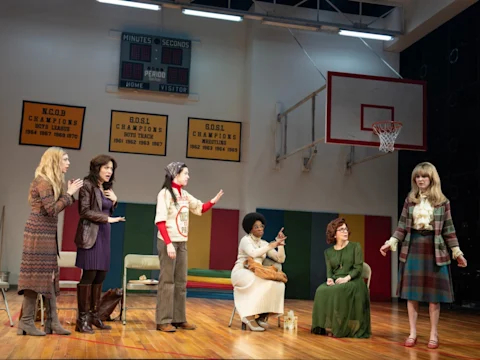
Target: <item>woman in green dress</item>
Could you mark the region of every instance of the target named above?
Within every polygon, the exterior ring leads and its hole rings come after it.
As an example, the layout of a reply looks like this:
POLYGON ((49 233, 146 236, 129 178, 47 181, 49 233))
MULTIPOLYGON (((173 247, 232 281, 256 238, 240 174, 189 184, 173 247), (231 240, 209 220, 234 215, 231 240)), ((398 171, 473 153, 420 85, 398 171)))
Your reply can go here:
POLYGON ((316 291, 312 317, 312 333, 320 335, 327 335, 336 337, 369 338, 371 334, 370 305, 368 289, 362 277, 363 263, 363 256, 361 247, 359 243, 349 242, 350 233, 347 224, 343 218, 337 218, 328 224, 326 233, 327 237, 327 243, 334 245, 325 251, 325 257, 327 272, 327 281, 319 286, 316 291))

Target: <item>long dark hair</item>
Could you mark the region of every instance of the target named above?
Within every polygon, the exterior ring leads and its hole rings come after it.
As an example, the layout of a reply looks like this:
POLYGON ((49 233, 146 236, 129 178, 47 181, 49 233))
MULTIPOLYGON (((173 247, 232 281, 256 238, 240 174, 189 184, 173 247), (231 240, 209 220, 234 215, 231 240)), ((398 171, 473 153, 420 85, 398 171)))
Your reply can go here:
MULTIPOLYGON (((164 182, 162 186, 162 189, 165 188, 169 191, 174 201, 174 205, 178 205, 177 200, 177 198, 173 191, 172 185, 173 179, 168 173, 167 175, 166 173, 164 182)), ((180 168, 177 175, 181 173, 185 167, 186 168, 187 168, 186 164, 180 167, 180 168)))
POLYGON ((115 160, 111 156, 107 155, 99 155, 91 160, 89 174, 83 180, 88 180, 98 187, 98 183, 100 178, 99 173, 102 166, 107 165, 111 160, 113 167, 112 174, 109 181, 103 183, 104 190, 111 189, 114 181, 115 169, 117 168, 117 164, 115 160))

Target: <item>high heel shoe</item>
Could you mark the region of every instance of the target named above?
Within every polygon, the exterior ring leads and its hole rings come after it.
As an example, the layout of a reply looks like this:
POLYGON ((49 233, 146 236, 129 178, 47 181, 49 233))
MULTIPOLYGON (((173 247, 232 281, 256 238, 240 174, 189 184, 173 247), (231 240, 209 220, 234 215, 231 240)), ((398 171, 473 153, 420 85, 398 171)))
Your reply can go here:
POLYGON ((268 315, 261 314, 257 319, 256 322, 257 320, 258 325, 265 329, 267 329, 269 328, 268 319, 268 315))
POLYGON ((252 325, 256 323, 256 321, 254 320, 249 320, 246 318, 242 318, 242 330, 246 330, 247 326, 252 331, 259 331, 257 332, 265 331, 265 329, 264 328, 257 325, 258 326, 252 325))

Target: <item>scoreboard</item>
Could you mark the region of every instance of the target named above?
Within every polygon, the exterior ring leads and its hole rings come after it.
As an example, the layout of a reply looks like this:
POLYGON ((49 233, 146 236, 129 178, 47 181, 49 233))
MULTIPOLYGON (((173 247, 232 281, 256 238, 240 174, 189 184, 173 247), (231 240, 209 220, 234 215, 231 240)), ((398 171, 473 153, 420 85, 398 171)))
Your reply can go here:
POLYGON ((121 39, 121 47, 120 70, 119 88, 124 89, 143 90, 157 92, 164 92, 189 95, 190 63, 191 65, 191 50, 192 44, 190 40, 170 38, 157 36, 145 35, 123 32, 121 39))

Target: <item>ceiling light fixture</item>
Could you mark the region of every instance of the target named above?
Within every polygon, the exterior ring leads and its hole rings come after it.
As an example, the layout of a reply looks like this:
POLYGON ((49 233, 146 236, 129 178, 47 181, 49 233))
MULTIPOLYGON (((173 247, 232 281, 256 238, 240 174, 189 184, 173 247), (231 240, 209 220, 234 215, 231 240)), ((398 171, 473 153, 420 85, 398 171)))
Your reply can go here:
POLYGON ((221 14, 223 13, 209 12, 196 10, 188 9, 182 9, 182 13, 186 15, 196 16, 209 18, 216 19, 226 20, 231 21, 240 22, 244 19, 243 18, 242 16, 235 15, 221 14))
POLYGON ((130 7, 138 8, 142 9, 158 11, 161 10, 161 6, 157 5, 143 3, 139 2, 120 0, 97 0, 97 2, 108 4, 125 6, 130 7))
POLYGON ((389 41, 393 39, 393 37, 389 35, 370 33, 362 32, 347 30, 342 29, 337 33, 340 35, 354 37, 365 38, 369 39, 380 40, 389 41))

